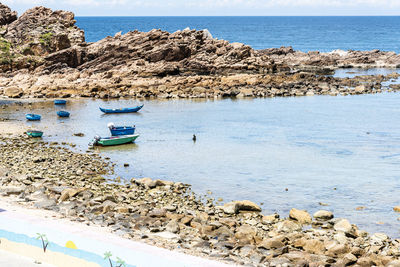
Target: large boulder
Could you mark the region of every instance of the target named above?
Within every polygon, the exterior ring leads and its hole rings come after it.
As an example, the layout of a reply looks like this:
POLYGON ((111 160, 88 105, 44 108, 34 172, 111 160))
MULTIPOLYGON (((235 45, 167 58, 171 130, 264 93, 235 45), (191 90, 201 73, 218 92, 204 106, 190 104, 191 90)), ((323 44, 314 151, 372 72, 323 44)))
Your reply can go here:
POLYGON ((0 3, 0 26, 12 23, 14 21, 17 19, 17 12, 13 11, 7 6, 0 3))
POLYGON ((9 87, 5 89, 4 90, 4 95, 10 98, 18 98, 22 96, 23 94, 23 90, 17 87, 9 87))
POLYGON ((56 11, 40 6, 28 10, 20 17, 8 25, 7 32, 4 36, 4 38, 11 42, 14 48, 19 49, 21 54, 41 56, 80 44, 85 42, 84 32, 75 25, 74 15, 72 12, 64 11, 56 11))

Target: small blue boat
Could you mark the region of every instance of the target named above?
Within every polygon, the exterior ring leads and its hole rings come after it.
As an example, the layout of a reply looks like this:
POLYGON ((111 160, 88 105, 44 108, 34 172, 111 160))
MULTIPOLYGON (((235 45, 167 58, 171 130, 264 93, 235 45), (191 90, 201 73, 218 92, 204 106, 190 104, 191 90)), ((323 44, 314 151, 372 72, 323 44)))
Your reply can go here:
POLYGON ((135 131, 135 126, 114 126, 109 128, 112 136, 129 135, 133 135, 135 131))
POLYGON ((69 117, 70 115, 70 113, 66 111, 58 111, 57 114, 59 117, 69 117))
POLYGON ((54 100, 54 104, 57 105, 65 105, 67 101, 65 100, 54 100))
POLYGON ((132 108, 113 109, 106 109, 99 107, 99 109, 103 112, 107 114, 118 113, 130 113, 137 112, 145 105, 142 105, 132 108))
POLYGON ((30 121, 40 121, 41 117, 40 115, 34 114, 26 114, 26 119, 30 121))

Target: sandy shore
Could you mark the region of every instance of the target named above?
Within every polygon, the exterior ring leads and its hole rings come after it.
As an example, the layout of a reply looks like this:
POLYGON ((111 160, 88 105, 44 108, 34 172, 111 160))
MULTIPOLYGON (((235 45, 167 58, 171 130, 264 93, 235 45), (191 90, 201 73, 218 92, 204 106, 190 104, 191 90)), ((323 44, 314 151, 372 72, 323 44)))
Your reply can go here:
POLYGON ((27 129, 28 128, 21 123, 13 121, 0 121, 0 135, 20 135, 24 133, 27 129))

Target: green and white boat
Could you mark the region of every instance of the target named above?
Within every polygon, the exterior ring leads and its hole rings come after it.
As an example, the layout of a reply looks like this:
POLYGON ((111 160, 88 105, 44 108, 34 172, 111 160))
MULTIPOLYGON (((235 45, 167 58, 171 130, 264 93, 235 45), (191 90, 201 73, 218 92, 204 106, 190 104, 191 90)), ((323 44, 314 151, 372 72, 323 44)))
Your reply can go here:
POLYGON ((25 133, 29 136, 32 137, 42 137, 43 133, 42 131, 33 130, 29 130, 25 133))
POLYGON ((133 134, 135 135, 125 135, 108 137, 104 137, 104 138, 97 136, 93 139, 89 145, 92 146, 96 145, 105 146, 111 146, 125 144, 134 142, 139 136, 138 134, 133 134))

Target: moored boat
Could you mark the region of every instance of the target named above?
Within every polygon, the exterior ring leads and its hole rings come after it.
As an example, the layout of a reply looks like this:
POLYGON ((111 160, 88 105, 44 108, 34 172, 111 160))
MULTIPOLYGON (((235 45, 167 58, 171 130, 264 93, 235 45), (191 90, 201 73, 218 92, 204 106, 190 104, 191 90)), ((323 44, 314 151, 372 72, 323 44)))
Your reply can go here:
POLYGON ((54 104, 57 105, 65 105, 67 101, 66 100, 56 99, 58 100, 54 100, 54 104))
POLYGON ((38 137, 42 137, 43 133, 42 131, 32 130, 27 131, 26 133, 28 136, 37 138, 38 137))
POLYGON ((127 135, 108 137, 103 138, 98 136, 97 136, 93 139, 89 145, 111 146, 125 144, 134 142, 139 136, 138 134, 134 135, 127 135))
POLYGON ((131 108, 112 109, 107 109, 99 107, 99 109, 103 112, 107 114, 120 113, 130 113, 137 112, 145 105, 141 105, 139 106, 138 106, 131 108))
POLYGON ((135 131, 135 126, 114 126, 114 124, 109 122, 108 127, 110 130, 112 136, 129 135, 133 135, 135 131))
POLYGON ((70 115, 70 113, 66 111, 58 111, 57 114, 59 117, 69 117, 70 115))
POLYGON ((40 115, 34 114, 26 114, 26 119, 30 121, 40 121, 41 117, 40 115))

